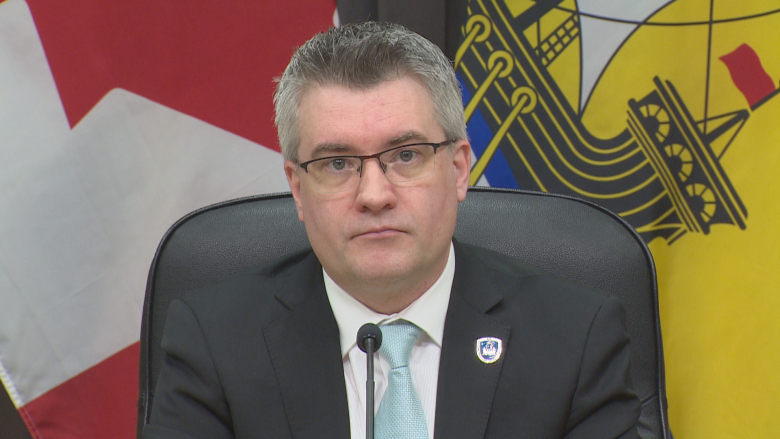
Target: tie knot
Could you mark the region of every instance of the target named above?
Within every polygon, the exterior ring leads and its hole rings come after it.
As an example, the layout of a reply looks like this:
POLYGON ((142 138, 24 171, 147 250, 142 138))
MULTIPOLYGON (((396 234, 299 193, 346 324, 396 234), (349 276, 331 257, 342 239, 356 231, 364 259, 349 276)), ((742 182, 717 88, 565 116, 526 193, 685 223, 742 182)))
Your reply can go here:
POLYGON ((411 351, 414 344, 420 335, 421 329, 415 325, 405 320, 400 320, 386 325, 381 325, 382 337, 382 344, 379 351, 388 361, 392 369, 408 366, 411 351))

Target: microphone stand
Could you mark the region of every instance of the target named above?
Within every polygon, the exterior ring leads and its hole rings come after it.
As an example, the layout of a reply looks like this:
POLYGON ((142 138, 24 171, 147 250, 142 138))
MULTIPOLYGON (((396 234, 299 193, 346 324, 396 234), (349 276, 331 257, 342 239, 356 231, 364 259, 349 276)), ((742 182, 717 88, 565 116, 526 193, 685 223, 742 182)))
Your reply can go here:
POLYGON ((357 334, 357 344, 359 348, 367 354, 366 401, 366 439, 374 439, 374 402, 375 392, 374 369, 374 353, 380 348, 382 340, 382 334, 380 329, 377 325, 370 323, 366 323, 360 328, 357 334))
POLYGON ((374 404, 375 392, 374 369, 374 362, 375 342, 374 338, 367 338, 366 342, 367 366, 366 393, 366 439, 374 439, 374 404))

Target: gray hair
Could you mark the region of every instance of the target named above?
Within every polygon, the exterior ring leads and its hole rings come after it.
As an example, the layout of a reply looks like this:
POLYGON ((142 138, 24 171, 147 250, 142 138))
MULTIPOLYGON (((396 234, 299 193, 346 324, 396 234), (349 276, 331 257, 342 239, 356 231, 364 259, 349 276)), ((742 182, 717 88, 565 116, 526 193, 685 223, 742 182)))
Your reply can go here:
POLYGON ((365 22, 344 25, 316 35, 297 50, 278 82, 274 98, 275 118, 281 149, 285 160, 296 160, 300 137, 299 120, 299 104, 304 93, 315 86, 334 85, 360 90, 373 88, 388 80, 411 76, 417 79, 429 92, 436 118, 449 140, 467 139, 461 91, 451 63, 438 47, 423 37, 396 24, 365 22))

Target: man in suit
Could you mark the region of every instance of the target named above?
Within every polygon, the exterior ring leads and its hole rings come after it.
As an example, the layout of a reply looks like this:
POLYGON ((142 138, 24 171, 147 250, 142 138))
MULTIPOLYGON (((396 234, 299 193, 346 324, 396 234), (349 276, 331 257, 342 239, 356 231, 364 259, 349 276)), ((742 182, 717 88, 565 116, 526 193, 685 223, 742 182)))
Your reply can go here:
POLYGON ((629 348, 621 303, 583 286, 566 281, 504 256, 453 241, 458 203, 466 198, 471 158, 458 82, 448 60, 433 44, 399 26, 368 23, 344 26, 316 36, 296 52, 279 83, 275 97, 276 119, 288 180, 313 250, 247 271, 190 294, 170 305, 162 346, 166 354, 144 438, 364 438, 366 359, 354 342, 357 330, 364 322, 378 323, 391 337, 382 344, 397 345, 393 334, 407 333, 406 362, 397 366, 394 352, 386 345, 377 357, 377 438, 462 438, 635 438, 639 408, 628 374, 629 348))

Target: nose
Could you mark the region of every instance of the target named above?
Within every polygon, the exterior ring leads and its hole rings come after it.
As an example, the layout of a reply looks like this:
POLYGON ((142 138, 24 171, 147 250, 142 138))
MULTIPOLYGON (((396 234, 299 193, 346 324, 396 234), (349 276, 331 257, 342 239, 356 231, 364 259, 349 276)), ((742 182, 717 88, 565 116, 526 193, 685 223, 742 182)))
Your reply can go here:
POLYGON ((390 209, 394 207, 397 201, 394 190, 393 184, 389 181, 379 160, 365 160, 362 165, 361 176, 357 191, 356 204, 356 208, 360 211, 371 211, 378 212, 385 209, 390 209))
POLYGON ((386 164, 382 163, 380 158, 378 157, 368 157, 363 159, 361 166, 359 170, 361 177, 362 177, 364 166, 365 168, 366 164, 374 160, 375 159, 383 173, 386 173, 386 164))

